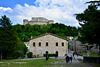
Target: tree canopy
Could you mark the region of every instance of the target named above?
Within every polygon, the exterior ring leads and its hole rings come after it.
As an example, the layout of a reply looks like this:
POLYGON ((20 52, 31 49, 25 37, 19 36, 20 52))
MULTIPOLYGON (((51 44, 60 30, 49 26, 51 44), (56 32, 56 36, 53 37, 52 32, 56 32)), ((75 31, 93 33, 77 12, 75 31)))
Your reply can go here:
POLYGON ((47 33, 52 33, 62 37, 66 38, 66 36, 77 36, 78 34, 78 29, 75 27, 67 26, 63 24, 59 23, 54 23, 56 24, 41 25, 28 25, 30 24, 22 25, 18 24, 13 26, 17 33, 17 34, 22 41, 27 41, 25 42, 30 41, 27 39, 31 38, 31 35, 34 37, 47 33))
MULTIPOLYGON (((77 14, 76 13, 76 18, 79 22, 80 26, 81 25, 80 30, 79 34, 80 32, 79 40, 84 43, 95 44, 99 45, 100 47, 100 31, 99 33, 100 27, 100 10, 96 9, 99 8, 95 5, 91 5, 93 4, 89 5, 88 8, 83 12, 85 13, 77 14)), ((100 49, 100 48, 99 47, 99 49, 100 49)))
POLYGON ((95 1, 90 1, 85 3, 89 3, 93 5, 100 6, 100 0, 99 1, 97 0, 93 0, 95 1))
POLYGON ((4 59, 13 58, 17 58, 22 55, 23 55, 23 45, 24 45, 20 39, 18 37, 16 32, 12 26, 11 23, 10 19, 7 17, 5 16, 7 15, 5 15, 1 17, 0 20, 0 53, 1 59, 3 56, 4 59))

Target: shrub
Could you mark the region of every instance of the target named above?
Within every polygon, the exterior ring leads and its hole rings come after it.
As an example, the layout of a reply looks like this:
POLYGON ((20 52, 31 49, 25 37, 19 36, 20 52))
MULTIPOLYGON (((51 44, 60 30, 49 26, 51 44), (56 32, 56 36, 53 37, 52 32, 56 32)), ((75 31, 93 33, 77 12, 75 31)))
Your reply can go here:
POLYGON ((32 52, 28 52, 27 55, 28 58, 32 58, 33 53, 32 52))
POLYGON ((68 42, 68 49, 72 48, 71 47, 71 46, 68 42))

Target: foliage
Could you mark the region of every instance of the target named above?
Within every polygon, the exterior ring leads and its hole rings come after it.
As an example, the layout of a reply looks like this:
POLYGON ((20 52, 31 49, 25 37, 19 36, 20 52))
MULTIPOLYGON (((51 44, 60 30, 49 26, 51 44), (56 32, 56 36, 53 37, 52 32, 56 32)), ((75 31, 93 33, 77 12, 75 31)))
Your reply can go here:
POLYGON ((50 57, 55 57, 57 55, 55 54, 44 54, 43 54, 45 58, 46 56, 47 55, 50 57))
MULTIPOLYGON (((77 14, 76 13, 76 18, 80 23, 81 27, 80 28, 80 33, 79 40, 84 43, 95 44, 99 45, 100 46, 100 31, 99 33, 100 27, 100 9, 99 11, 95 5, 89 5, 88 8, 83 12, 85 13, 77 14)), ((99 48, 100 51, 100 47, 99 48)))
POLYGON ((27 52, 28 51, 28 47, 24 44, 23 45, 23 51, 25 56, 27 52))
POLYGON ((61 24, 56 23, 55 24, 41 25, 28 25, 30 24, 22 25, 18 24, 13 26, 17 33, 17 34, 21 40, 26 42, 30 40, 28 39, 32 36, 31 35, 34 37, 44 34, 47 32, 50 33, 52 33, 65 38, 67 36, 77 36, 78 34, 78 29, 75 27, 67 26, 63 24, 59 23, 61 24))
POLYGON ((68 49, 72 48, 71 47, 71 46, 68 42, 68 49))
POLYGON ((28 52, 27 55, 28 58, 32 58, 33 53, 32 52, 28 52))
POLYGON ((100 6, 100 0, 98 1, 99 0, 94 1, 96 0, 87 2, 86 3, 94 4, 92 5, 100 6))
POLYGON ((5 16, 7 15, 5 15, 1 17, 0 20, 0 54, 3 58, 4 59, 18 58, 19 56, 23 55, 23 50, 22 52, 23 47, 20 47, 23 45, 22 41, 18 38, 17 34, 13 27, 12 27, 10 19, 7 17, 5 16))

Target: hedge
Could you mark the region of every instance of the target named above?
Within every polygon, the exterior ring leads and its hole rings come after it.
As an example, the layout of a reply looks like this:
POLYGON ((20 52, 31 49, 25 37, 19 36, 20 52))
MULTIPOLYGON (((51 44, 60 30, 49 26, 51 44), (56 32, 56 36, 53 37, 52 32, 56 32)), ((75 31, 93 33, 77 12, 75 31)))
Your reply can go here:
POLYGON ((32 52, 28 52, 27 55, 28 58, 32 58, 33 53, 32 52))
POLYGON ((50 57, 55 57, 57 55, 55 54, 44 54, 43 54, 45 58, 46 56, 47 55, 50 57))

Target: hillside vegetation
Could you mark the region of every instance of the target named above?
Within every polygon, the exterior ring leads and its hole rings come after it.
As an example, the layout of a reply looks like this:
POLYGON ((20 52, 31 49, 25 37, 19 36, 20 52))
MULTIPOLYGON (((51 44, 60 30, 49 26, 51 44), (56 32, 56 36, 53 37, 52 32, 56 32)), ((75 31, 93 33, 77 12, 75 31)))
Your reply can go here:
POLYGON ((13 26, 17 33, 17 34, 22 41, 26 41, 26 42, 30 40, 28 40, 31 36, 32 35, 34 37, 44 34, 47 32, 48 33, 52 33, 65 38, 67 36, 77 36, 78 34, 78 29, 75 27, 67 26, 63 24, 55 23, 56 24, 42 25, 28 25, 30 24, 22 25, 18 24, 13 26))

